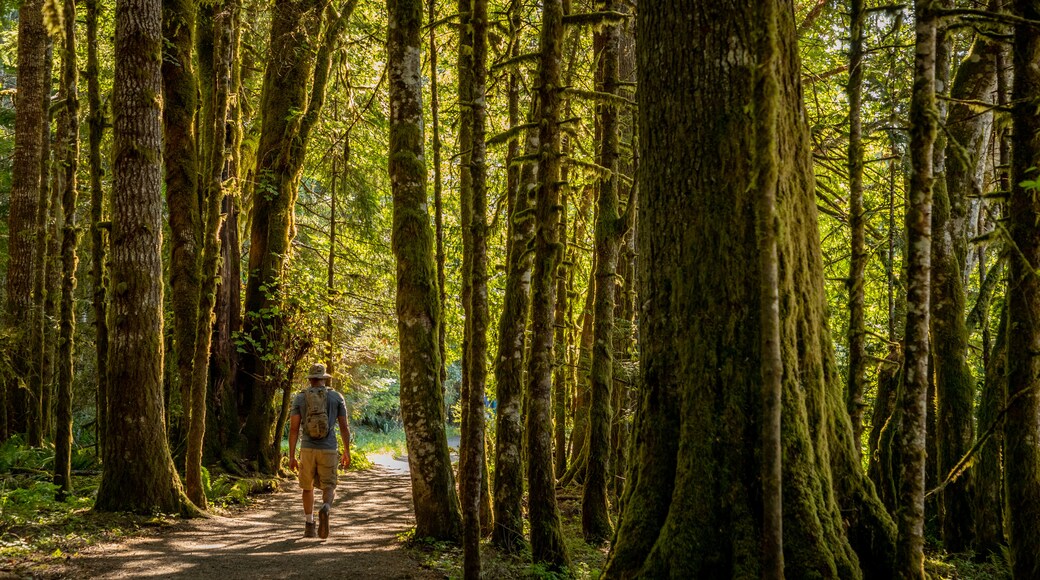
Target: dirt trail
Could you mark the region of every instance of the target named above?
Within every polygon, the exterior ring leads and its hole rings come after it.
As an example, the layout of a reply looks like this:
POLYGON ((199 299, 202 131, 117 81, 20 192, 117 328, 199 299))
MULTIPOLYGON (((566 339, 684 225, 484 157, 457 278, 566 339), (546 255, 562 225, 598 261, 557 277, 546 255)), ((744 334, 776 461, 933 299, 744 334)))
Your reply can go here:
POLYGON ((173 578, 178 579, 215 578, 221 580, 273 578, 426 579, 443 578, 442 574, 423 569, 411 554, 401 547, 395 536, 414 525, 411 508, 410 485, 408 475, 377 467, 371 470, 342 475, 331 515, 330 536, 325 540, 303 537, 304 526, 299 491, 293 482, 277 493, 258 497, 254 507, 235 516, 183 522, 150 536, 132 538, 124 542, 91 547, 69 561, 58 577, 80 579, 173 578))

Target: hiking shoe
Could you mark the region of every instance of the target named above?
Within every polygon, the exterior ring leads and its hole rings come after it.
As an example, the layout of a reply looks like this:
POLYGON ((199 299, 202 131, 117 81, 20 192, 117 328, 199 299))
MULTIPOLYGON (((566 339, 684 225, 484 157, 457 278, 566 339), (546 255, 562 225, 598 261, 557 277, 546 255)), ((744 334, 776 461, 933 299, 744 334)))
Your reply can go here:
POLYGON ((305 531, 304 538, 312 538, 316 537, 315 522, 311 521, 312 522, 305 522, 305 531))
POLYGON ((319 512, 318 536, 323 539, 327 538, 329 534, 329 504, 325 503, 322 507, 319 512))

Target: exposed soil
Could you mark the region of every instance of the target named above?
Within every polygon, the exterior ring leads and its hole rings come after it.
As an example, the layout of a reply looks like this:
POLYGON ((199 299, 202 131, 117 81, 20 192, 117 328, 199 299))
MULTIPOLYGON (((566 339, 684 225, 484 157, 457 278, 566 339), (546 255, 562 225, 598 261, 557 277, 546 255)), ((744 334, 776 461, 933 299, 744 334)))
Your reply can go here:
POLYGON ((71 559, 59 569, 51 569, 47 577, 115 579, 138 578, 214 578, 222 580, 276 578, 424 579, 443 578, 443 574, 422 568, 414 555, 402 546, 396 536, 414 525, 408 475, 378 466, 372 470, 342 474, 330 518, 330 536, 326 539, 304 538, 304 519, 299 489, 294 482, 287 482, 282 491, 258 497, 252 508, 233 516, 184 521, 150 535, 135 537, 122 542, 92 546, 71 559))

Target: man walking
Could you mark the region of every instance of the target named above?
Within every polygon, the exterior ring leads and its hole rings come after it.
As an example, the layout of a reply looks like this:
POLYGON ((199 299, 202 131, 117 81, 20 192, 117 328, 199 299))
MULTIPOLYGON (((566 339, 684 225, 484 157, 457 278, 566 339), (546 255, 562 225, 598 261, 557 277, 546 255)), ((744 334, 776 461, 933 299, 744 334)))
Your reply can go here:
POLYGON ((309 387, 294 397, 291 412, 289 440, 290 469, 297 471, 302 492, 303 506, 306 518, 305 537, 327 538, 329 533, 329 514, 334 497, 337 483, 337 464, 346 470, 350 464, 350 435, 345 404, 343 396, 329 387, 327 381, 333 377, 326 372, 325 364, 313 364, 308 375, 309 387), (313 511, 315 486, 322 490, 322 501, 316 535, 313 511), (337 423, 340 429, 344 452, 341 457, 337 449, 336 432, 337 423), (296 456, 296 443, 302 430, 302 441, 299 462, 296 456))

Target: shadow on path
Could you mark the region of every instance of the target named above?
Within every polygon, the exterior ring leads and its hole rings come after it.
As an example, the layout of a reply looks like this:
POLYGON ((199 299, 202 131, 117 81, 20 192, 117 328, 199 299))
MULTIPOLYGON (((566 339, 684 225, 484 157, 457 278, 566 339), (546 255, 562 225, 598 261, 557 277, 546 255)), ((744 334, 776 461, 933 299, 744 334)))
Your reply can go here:
POLYGON ((277 493, 258 497, 254 508, 233 517, 183 522, 152 536, 132 538, 125 542, 91 547, 69 561, 57 577, 114 579, 135 578, 216 578, 222 580, 270 578, 430 579, 442 577, 432 571, 422 569, 412 555, 401 547, 395 536, 414 526, 408 476, 377 467, 373 470, 342 474, 331 516, 330 535, 326 540, 303 537, 304 521, 298 487, 292 481, 277 493))

